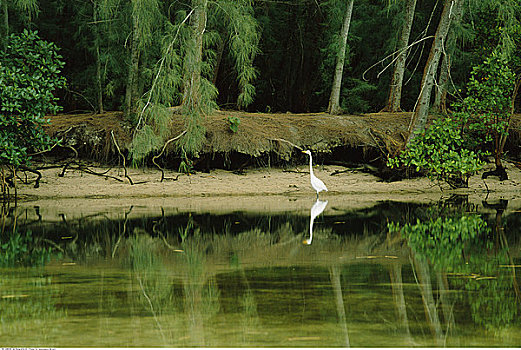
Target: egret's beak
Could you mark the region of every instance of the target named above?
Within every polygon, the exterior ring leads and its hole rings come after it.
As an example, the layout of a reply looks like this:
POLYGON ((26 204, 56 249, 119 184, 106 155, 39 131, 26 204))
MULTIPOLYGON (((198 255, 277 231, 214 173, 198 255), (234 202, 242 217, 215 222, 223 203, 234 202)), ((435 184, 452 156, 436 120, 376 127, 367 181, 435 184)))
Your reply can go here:
POLYGON ((310 243, 308 239, 305 239, 305 241, 304 239, 302 243, 307 245, 311 244, 310 243))
POLYGON ((303 153, 305 153, 305 151, 303 150, 300 151, 303 153))

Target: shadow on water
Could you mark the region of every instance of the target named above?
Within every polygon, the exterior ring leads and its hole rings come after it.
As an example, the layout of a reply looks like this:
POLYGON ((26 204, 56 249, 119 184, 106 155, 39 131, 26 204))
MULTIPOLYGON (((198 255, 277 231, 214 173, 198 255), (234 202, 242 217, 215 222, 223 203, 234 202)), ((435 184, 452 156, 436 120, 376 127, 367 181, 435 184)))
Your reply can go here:
POLYGON ((268 215, 235 212, 224 215, 185 213, 166 215, 162 209, 156 215, 134 216, 132 205, 117 218, 102 214, 68 220, 66 212, 58 220, 43 217, 38 209, 4 208, 1 220, 0 293, 0 342, 10 346, 94 346, 98 347, 131 346, 204 347, 307 346, 377 347, 440 346, 516 346, 521 343, 519 276, 521 211, 509 209, 507 201, 483 202, 479 208, 460 197, 432 205, 384 202, 362 210, 340 211, 319 200, 310 205, 310 213, 291 212, 268 215))

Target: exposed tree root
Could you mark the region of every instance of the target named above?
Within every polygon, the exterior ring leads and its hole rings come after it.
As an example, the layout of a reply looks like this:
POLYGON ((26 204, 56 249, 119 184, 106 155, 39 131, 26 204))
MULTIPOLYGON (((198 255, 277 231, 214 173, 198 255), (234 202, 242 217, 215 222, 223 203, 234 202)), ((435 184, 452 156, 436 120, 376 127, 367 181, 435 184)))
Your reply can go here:
MULTIPOLYGON (((37 180, 36 178, 34 188, 39 188, 40 185, 40 181, 42 177, 41 171, 40 173, 37 169, 34 169, 30 167, 23 165, 21 165, 17 167, 23 171, 27 171, 33 173, 37 175, 37 180)), ((25 182, 26 184, 28 183, 27 178, 25 182)))
POLYGON ((128 174, 126 166, 125 156, 123 155, 117 142, 114 135, 113 130, 111 130, 111 133, 112 139, 120 156, 121 156, 123 163, 124 172, 124 176, 128 179, 130 184, 133 185, 135 185, 134 184, 132 180, 128 174))
MULTIPOLYGON (((170 143, 178 139, 186 133, 186 130, 185 130, 182 132, 177 136, 173 138, 168 140, 164 145, 160 153, 152 158, 152 160, 153 164, 157 166, 160 169, 161 173, 161 178, 160 182, 163 182, 164 178, 165 180, 164 172, 163 168, 156 163, 156 161, 164 152, 169 143, 170 143)), ((179 175, 174 179, 172 180, 176 181, 178 179, 179 175)))
POLYGON ((482 179, 485 179, 489 177, 490 176, 498 176, 500 181, 508 180, 508 175, 505 170, 504 167, 500 166, 498 167, 496 167, 496 169, 492 171, 487 171, 482 174, 482 179))

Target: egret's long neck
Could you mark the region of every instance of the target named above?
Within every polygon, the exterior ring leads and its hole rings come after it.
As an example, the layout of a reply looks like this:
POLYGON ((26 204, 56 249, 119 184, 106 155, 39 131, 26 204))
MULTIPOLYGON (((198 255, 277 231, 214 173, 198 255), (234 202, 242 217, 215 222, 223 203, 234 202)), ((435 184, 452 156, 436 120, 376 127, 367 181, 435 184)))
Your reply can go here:
POLYGON ((309 166, 310 168, 310 174, 313 175, 312 162, 312 158, 310 154, 309 166))

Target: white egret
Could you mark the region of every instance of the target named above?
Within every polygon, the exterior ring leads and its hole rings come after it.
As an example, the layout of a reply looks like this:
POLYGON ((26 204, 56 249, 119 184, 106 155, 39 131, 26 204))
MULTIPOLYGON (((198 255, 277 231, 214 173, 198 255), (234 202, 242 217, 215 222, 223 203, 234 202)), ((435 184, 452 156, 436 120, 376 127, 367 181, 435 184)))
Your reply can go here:
POLYGON ((310 150, 301 151, 306 154, 309 155, 310 163, 310 179, 312 187, 316 190, 317 194, 317 200, 319 197, 319 192, 324 191, 328 191, 326 186, 320 179, 315 176, 313 172, 312 159, 312 155, 310 150))
POLYGON ((311 209, 309 232, 309 238, 304 240, 303 243, 309 245, 311 244, 313 237, 313 226, 315 218, 323 212, 328 203, 328 201, 321 201, 317 199, 317 200, 314 204, 311 209))

